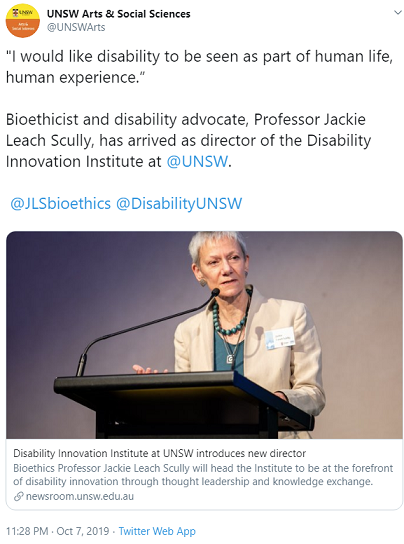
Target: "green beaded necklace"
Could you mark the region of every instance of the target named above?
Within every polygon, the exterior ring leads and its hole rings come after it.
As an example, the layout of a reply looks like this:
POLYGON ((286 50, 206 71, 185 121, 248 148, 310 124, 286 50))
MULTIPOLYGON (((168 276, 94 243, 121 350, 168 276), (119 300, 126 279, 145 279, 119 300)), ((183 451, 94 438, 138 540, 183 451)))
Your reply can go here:
POLYGON ((246 309, 246 313, 239 323, 234 327, 230 329, 224 329, 220 326, 219 315, 219 308, 216 300, 213 306, 213 321, 214 327, 216 331, 224 336, 229 336, 237 333, 242 330, 246 323, 252 294, 252 290, 246 288, 246 291, 250 298, 246 309))

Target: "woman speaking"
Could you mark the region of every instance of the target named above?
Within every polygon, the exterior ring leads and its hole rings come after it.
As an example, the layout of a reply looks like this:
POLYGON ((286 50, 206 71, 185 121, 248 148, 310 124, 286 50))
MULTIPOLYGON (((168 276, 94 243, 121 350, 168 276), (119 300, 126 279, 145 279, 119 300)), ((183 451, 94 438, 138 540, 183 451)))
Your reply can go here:
POLYGON ((304 304, 289 301, 265 298, 251 285, 245 285, 250 261, 244 241, 237 232, 199 232, 192 238, 189 248, 193 263, 192 270, 198 282, 212 290, 217 288, 221 291, 205 310, 180 324, 175 332, 175 368, 176 372, 224 370, 234 369, 249 379, 311 415, 318 415, 324 407, 325 397, 322 385, 321 366, 321 348, 314 323, 304 304))
MULTIPOLYGON (((321 349, 316 329, 310 314, 304 304, 295 302, 263 297, 253 286, 245 284, 249 266, 249 259, 244 242, 238 232, 223 231, 219 232, 199 232, 194 235, 189 246, 192 262, 192 270, 201 287, 207 285, 210 291, 220 289, 219 295, 211 301, 205 310, 186 320, 177 327, 174 340, 175 350, 175 372, 235 370, 267 390, 311 415, 317 416, 324 407, 325 397, 322 385, 321 364, 321 349)), ((135 365, 134 369, 139 373, 152 372, 135 365)))

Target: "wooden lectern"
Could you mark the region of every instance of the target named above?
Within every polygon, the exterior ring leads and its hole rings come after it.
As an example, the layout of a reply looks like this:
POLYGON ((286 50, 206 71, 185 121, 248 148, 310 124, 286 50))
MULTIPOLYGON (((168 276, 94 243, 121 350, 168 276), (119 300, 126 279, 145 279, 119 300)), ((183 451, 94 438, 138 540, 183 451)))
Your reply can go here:
POLYGON ((278 438, 278 431, 290 431, 313 430, 314 418, 264 389, 236 372, 197 372, 191 373, 71 377, 57 378, 54 383, 55 392, 71 399, 96 412, 96 438, 278 438))

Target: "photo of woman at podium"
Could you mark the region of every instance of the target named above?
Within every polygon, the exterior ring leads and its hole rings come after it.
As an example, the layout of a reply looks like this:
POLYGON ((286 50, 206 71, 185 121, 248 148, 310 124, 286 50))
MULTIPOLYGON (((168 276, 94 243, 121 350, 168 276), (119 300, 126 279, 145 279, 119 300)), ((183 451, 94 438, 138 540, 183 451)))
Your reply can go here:
POLYGON ((344 439, 402 439, 402 236, 393 232, 158 232, 14 232, 7 238, 7 439, 70 439, 165 436, 211 438, 289 438, 344 439), (322 368, 322 352, 327 363, 322 368))
MULTIPOLYGON (((244 240, 238 232, 199 232, 194 235, 189 246, 192 262, 192 270, 201 287, 207 286, 211 292, 218 288, 219 294, 211 300, 206 309, 183 322, 177 327, 174 339, 176 372, 194 372, 235 370, 260 386, 307 413, 316 417, 325 406, 325 396, 322 383, 322 369, 321 348, 316 329, 310 313, 302 303, 263 297, 256 288, 246 283, 250 261, 244 240)), ((135 364, 133 369, 140 374, 154 372, 149 368, 145 369, 135 364)), ((308 433, 290 433, 291 437, 309 437, 308 433)))

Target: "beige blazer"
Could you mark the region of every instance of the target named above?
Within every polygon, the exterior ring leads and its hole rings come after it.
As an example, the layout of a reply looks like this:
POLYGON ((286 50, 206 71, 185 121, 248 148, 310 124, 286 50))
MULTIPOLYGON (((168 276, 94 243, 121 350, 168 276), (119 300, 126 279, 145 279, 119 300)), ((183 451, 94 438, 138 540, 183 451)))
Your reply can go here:
MULTIPOLYGON (((247 323, 244 347, 244 376, 271 392, 282 391, 293 405, 312 415, 319 415, 325 404, 325 395, 323 389, 321 367, 321 347, 315 326, 311 316, 304 304, 290 301, 265 298, 254 288, 247 323), (293 326, 295 337, 295 346, 267 350, 265 343, 265 331, 274 330, 293 326)), ((182 323, 177 327, 174 340, 175 350, 175 372, 204 371, 214 371, 214 333, 212 313, 213 301, 205 310, 182 323)))

